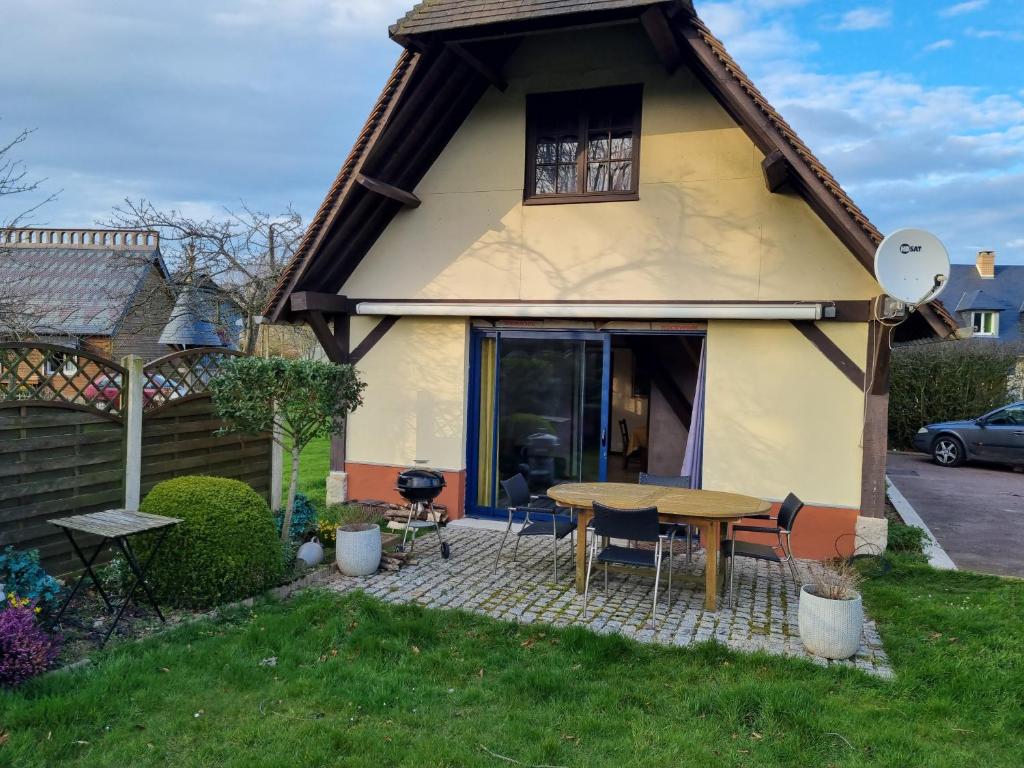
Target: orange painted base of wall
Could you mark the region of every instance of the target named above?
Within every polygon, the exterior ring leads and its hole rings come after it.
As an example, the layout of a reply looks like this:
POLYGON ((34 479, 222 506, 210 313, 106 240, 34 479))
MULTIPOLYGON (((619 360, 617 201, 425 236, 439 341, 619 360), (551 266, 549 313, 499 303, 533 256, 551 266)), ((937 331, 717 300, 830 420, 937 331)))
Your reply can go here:
MULTIPOLYGON (((799 558, 825 560, 841 556, 849 558, 855 548, 855 533, 858 510, 815 506, 805 506, 798 515, 792 535, 792 542, 795 555, 799 558)), ((738 540, 767 544, 777 544, 777 538, 773 535, 743 533, 738 536, 738 540)), ((766 526, 774 524, 764 520, 746 519, 743 524, 766 526)), ((777 515, 779 505, 775 503, 772 510, 772 516, 777 515)))
MULTIPOLYGON (((346 461, 345 470, 348 476, 348 497, 357 500, 381 500, 400 504, 405 502, 395 489, 397 474, 408 467, 355 463, 346 461)), ((449 519, 457 519, 464 516, 465 481, 465 470, 461 471, 443 471, 446 485, 436 502, 447 506, 449 519)))

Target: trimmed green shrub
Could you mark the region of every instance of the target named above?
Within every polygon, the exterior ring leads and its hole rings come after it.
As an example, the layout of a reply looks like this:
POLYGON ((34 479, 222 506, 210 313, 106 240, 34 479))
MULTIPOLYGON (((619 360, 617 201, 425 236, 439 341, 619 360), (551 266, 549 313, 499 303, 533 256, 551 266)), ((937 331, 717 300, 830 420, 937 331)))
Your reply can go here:
MULTIPOLYGON (((140 506, 142 512, 180 518, 184 521, 171 529, 163 543, 149 572, 149 578, 161 600, 180 607, 202 608, 250 596, 274 585, 281 577, 283 566, 282 552, 273 516, 265 500, 250 487, 242 482, 224 478, 201 476, 185 476, 159 483, 146 497, 140 506)), ((145 559, 159 534, 153 534, 140 542, 141 558, 145 559)))
POLYGON ((910 448, 914 434, 923 426, 932 423, 977 417, 1014 399, 1013 386, 1016 365, 1024 353, 1020 346, 977 340, 903 346, 895 349, 892 356, 889 410, 889 441, 892 448, 910 448))
POLYGON ((924 555, 925 532, 921 528, 890 520, 888 527, 888 540, 887 547, 889 551, 922 556, 924 555))

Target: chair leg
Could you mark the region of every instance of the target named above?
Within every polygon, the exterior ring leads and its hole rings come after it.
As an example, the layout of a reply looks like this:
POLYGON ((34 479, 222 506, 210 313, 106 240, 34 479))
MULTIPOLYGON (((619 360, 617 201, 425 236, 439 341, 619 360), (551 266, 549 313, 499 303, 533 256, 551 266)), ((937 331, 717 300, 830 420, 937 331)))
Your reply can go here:
POLYGON ((604 591, 607 595, 608 589, 608 565, 606 562, 604 565, 604 591))
POLYGON ((517 536, 515 544, 513 553, 512 562, 515 563, 517 555, 518 547, 521 540, 522 536, 517 536))
POLYGON ((511 520, 504 533, 496 555, 494 566, 494 571, 496 571, 498 567, 500 560, 501 555, 507 539, 507 537, 511 529, 511 520))
POLYGON ((554 575, 554 581, 557 582, 558 578, 558 550, 557 545, 558 539, 554 535, 552 539, 553 547, 554 575))
POLYGON ((672 585, 674 562, 674 554, 672 549, 670 547, 669 558, 668 580, 667 597, 667 604, 666 613, 670 611, 672 607, 672 585))
POLYGON ((734 581, 735 559, 735 539, 731 542, 729 562, 729 583, 728 600, 731 607, 735 608, 734 581))
POLYGON ((688 524, 686 534, 686 550, 685 563, 688 568, 691 563, 692 541, 692 526, 688 524))
POLYGON ((657 612, 658 596, 661 568, 662 563, 661 556, 661 542, 659 541, 655 549, 656 572, 655 577, 652 616, 652 625, 657 629, 657 612))
POLYGON ((801 587, 798 571, 796 567, 795 558, 790 554, 788 561, 795 588, 799 594, 801 587))

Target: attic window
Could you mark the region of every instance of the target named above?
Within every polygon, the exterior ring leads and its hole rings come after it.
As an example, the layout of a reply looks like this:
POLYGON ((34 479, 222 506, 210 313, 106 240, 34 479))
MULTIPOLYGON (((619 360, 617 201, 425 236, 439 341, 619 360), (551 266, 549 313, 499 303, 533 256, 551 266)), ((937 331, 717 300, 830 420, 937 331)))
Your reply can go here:
POLYGON ((998 316, 996 312, 988 311, 986 312, 972 312, 972 318, 973 336, 994 337, 998 336, 998 316))
POLYGON ((642 86, 629 85, 580 91, 534 94, 527 97, 527 162, 524 201, 534 204, 637 200, 642 86))

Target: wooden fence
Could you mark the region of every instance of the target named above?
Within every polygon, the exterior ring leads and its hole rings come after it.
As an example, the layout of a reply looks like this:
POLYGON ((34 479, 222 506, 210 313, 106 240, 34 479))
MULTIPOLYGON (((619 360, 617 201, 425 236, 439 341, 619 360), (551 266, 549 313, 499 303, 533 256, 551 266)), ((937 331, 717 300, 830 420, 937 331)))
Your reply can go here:
POLYGON ((269 435, 217 434, 223 424, 215 414, 207 388, 220 363, 233 353, 218 349, 200 349, 174 353, 146 365, 133 392, 129 359, 124 366, 84 350, 38 343, 0 343, 0 547, 38 548, 46 568, 60 574, 77 565, 66 537, 47 520, 123 506, 133 474, 127 471, 130 461, 142 461, 135 474, 143 495, 161 480, 188 474, 207 474, 242 479, 270 500, 273 490, 274 447, 269 435), (126 419, 133 398, 142 398, 141 434, 133 438, 126 419))

